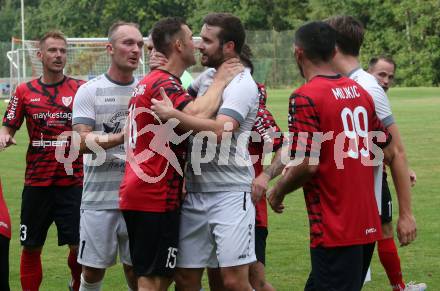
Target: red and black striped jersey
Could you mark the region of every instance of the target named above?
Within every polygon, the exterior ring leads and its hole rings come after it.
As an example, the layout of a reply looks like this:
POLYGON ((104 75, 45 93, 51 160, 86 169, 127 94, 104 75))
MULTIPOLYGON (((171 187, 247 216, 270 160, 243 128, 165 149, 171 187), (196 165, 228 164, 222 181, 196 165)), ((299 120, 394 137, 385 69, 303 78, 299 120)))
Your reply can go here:
POLYGON ((11 225, 10 218, 7 206, 3 196, 1 181, 0 179, 0 235, 2 235, 10 239, 11 237, 11 225))
POLYGON ((381 226, 374 194, 374 187, 373 166, 367 163, 372 160, 372 153, 387 144, 391 137, 376 115, 374 104, 370 95, 358 84, 352 80, 339 76, 317 76, 295 91, 290 98, 289 115, 289 131, 292 136, 292 155, 297 154, 297 158, 304 155, 316 160, 318 164, 318 171, 303 187, 309 218, 311 247, 323 246, 331 247, 371 243, 381 238, 381 226), (379 132, 385 133, 383 143, 373 144, 372 135, 379 132))
MULTIPOLYGON (((273 152, 277 151, 282 146, 283 136, 279 127, 270 111, 266 108, 267 94, 264 84, 257 83, 258 87, 259 101, 259 106, 255 123, 252 129, 252 131, 257 133, 262 139, 259 141, 250 140, 248 147, 249 152, 252 157, 258 157, 258 159, 253 165, 256 177, 263 171, 263 155, 269 153, 264 153, 264 145, 271 146, 273 152)), ((267 209, 266 196, 264 195, 256 205, 256 227, 267 227, 267 209)))
POLYGON ((65 156, 68 156, 70 145, 70 135, 65 138, 61 138, 63 132, 72 132, 72 109, 73 101, 76 91, 85 82, 75 79, 66 76, 61 82, 49 85, 42 83, 40 78, 29 82, 20 84, 11 98, 3 119, 3 125, 18 130, 25 119, 30 141, 26 158, 25 186, 82 186, 82 179, 83 175, 82 166, 82 155, 79 155, 72 163, 73 172, 66 174, 65 164, 58 162, 55 157, 55 152, 57 147, 61 147, 65 148, 65 156))
POLYGON ((150 110, 152 98, 162 100, 159 89, 163 87, 176 109, 183 110, 193 99, 182 86, 179 78, 164 70, 154 69, 137 86, 130 101, 129 140, 125 173, 120 189, 120 209, 153 212, 165 212, 172 211, 179 207, 183 181, 183 177, 176 170, 176 166, 183 170, 186 159, 187 141, 176 144, 172 143, 170 139, 181 133, 172 126, 170 122, 163 124, 150 110), (142 155, 150 156, 139 162, 135 161, 142 155))

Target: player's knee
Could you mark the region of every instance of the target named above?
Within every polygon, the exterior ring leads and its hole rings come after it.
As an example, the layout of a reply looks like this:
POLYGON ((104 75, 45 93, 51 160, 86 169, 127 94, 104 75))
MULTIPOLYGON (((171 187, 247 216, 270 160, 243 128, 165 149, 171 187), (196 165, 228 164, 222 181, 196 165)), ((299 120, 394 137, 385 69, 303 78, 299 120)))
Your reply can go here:
POLYGON ((191 290, 191 288, 200 288, 196 290, 198 290, 202 287, 200 281, 197 276, 194 275, 190 273, 183 271, 176 271, 175 275, 174 276, 174 280, 176 284, 177 290, 181 291, 182 290, 191 290))
POLYGON ((96 283, 102 281, 105 273, 105 269, 101 269, 89 267, 87 266, 83 266, 81 278, 81 280, 83 280, 88 283, 96 283))
POLYGON ((41 246, 33 247, 27 246, 23 246, 23 250, 27 252, 40 252, 41 254, 43 247, 41 246))
POLYGON ((238 275, 234 275, 228 274, 227 276, 223 276, 223 285, 225 289, 225 290, 234 291, 245 290, 249 290, 249 282, 248 282, 239 276, 238 275))

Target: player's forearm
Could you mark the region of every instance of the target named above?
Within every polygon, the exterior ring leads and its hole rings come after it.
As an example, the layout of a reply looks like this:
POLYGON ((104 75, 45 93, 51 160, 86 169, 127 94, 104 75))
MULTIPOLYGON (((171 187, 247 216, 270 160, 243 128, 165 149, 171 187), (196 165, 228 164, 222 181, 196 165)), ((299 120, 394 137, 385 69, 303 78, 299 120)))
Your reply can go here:
POLYGON ((188 109, 189 112, 183 111, 194 116, 202 118, 210 118, 214 116, 218 110, 221 103, 221 97, 226 84, 225 82, 214 79, 212 84, 203 96, 198 96, 188 109))
POLYGON ((274 187, 274 191, 279 195, 284 196, 298 189, 304 185, 315 173, 318 167, 316 166, 309 165, 308 158, 305 158, 302 164, 295 166, 289 167, 284 174, 278 181, 274 187))
POLYGON ((405 153, 402 151, 397 151, 394 156, 390 164, 390 168, 393 179, 393 181, 396 191, 399 207, 399 216, 412 215, 411 202, 410 180, 408 176, 408 167, 405 153))
POLYGON ((182 130, 187 131, 185 132, 192 130, 197 133, 197 132, 206 131, 212 132, 217 135, 218 139, 222 135, 223 131, 223 125, 217 121, 212 119, 206 119, 193 116, 189 115, 177 110, 174 110, 171 118, 177 118, 180 122, 177 127, 182 130))
POLYGON ((113 147, 123 144, 124 140, 124 137, 122 133, 114 134, 106 134, 104 135, 90 132, 88 133, 80 133, 81 138, 80 147, 80 153, 84 154, 85 153, 96 153, 102 150, 106 150, 113 147))
POLYGON ((286 165, 282 162, 281 155, 282 147, 276 151, 274 156, 270 165, 263 170, 263 173, 271 180, 276 177, 280 175, 285 166, 286 165))

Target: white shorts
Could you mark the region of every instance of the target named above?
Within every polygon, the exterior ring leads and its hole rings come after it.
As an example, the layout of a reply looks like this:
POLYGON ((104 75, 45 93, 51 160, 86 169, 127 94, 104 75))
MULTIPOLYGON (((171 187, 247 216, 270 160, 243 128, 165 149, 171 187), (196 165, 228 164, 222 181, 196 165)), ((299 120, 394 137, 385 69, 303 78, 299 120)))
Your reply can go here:
POLYGON ((207 267, 212 268, 237 266, 251 263, 256 261, 255 250, 255 208, 251 200, 250 192, 228 192, 192 193, 187 195, 181 209, 181 217, 179 241, 179 250, 177 258, 177 267, 184 268, 203 268, 207 267))
POLYGON ((120 261, 125 264, 132 265, 130 256, 128 234, 124 218, 120 210, 115 209, 109 210, 81 210, 80 227, 80 241, 78 253, 78 263, 90 267, 103 269, 115 265, 119 248, 120 261))

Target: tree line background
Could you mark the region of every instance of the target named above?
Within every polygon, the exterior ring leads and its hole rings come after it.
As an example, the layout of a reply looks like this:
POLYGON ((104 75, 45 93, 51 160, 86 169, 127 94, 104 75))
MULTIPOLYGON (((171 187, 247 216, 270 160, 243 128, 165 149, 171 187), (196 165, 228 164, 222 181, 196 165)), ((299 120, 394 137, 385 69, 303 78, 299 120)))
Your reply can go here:
MULTIPOLYGON (((105 37, 109 26, 116 20, 139 22, 142 33, 146 35, 157 20, 167 16, 177 16, 184 17, 197 36, 200 29, 203 17, 211 11, 231 12, 241 18, 247 31, 254 53, 254 60, 258 61, 257 66, 264 67, 270 66, 278 74, 282 76, 286 70, 295 70, 290 49, 294 30, 307 21, 324 19, 334 15, 352 15, 361 21, 367 29, 365 41, 361 53, 362 62, 365 66, 371 56, 384 54, 393 56, 398 65, 397 84, 403 86, 436 86, 440 84, 440 1, 436 0, 307 0, 151 0, 147 1, 137 0, 124 1, 110 0, 66 0, 62 1, 44 0, 25 0, 25 30, 27 39, 37 39, 48 30, 56 28, 61 30, 69 37, 105 37), (281 56, 275 54, 269 43, 277 43, 281 56), (279 61, 269 61, 273 57, 279 61), (287 58, 292 61, 286 63, 287 58)), ((20 10, 20 0, 0 0, 0 41, 5 46, 14 37, 21 38, 20 10)), ((0 76, 6 77, 5 71, 9 69, 6 57, 1 55, 0 76)), ((263 77, 268 83, 279 84, 276 80, 267 79, 263 77)))

